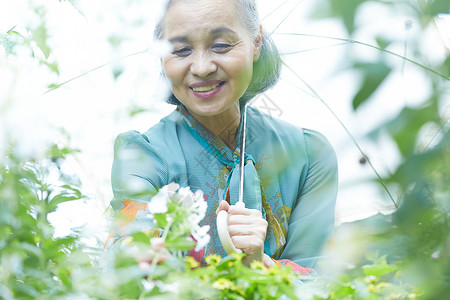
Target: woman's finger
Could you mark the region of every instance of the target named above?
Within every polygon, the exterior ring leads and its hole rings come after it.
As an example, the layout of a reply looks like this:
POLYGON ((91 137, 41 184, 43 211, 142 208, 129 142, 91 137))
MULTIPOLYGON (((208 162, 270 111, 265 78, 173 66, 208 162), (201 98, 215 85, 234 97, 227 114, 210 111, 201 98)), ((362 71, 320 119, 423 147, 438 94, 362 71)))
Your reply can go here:
POLYGON ((221 210, 228 211, 230 207, 230 206, 227 201, 223 200, 222 200, 219 205, 219 206, 216 211, 216 216, 221 210))
POLYGON ((266 229, 267 227, 262 226, 242 225, 233 225, 228 227, 229 232, 231 237, 234 236, 254 236, 262 240, 264 240, 266 235, 266 229))
POLYGON ((262 218, 262 215, 260 211, 255 209, 249 209, 240 207, 233 205, 229 207, 228 212, 231 215, 244 215, 249 216, 254 215, 258 217, 262 218))
POLYGON ((264 249, 264 241, 259 238, 252 236, 232 236, 231 239, 236 248, 240 249, 249 256, 254 256, 257 260, 262 258, 260 257, 263 253, 264 249))
POLYGON ((267 221, 261 217, 257 216, 239 215, 233 215, 229 214, 228 217, 228 225, 240 225, 238 224, 247 225, 256 225, 258 224, 267 225, 267 221))

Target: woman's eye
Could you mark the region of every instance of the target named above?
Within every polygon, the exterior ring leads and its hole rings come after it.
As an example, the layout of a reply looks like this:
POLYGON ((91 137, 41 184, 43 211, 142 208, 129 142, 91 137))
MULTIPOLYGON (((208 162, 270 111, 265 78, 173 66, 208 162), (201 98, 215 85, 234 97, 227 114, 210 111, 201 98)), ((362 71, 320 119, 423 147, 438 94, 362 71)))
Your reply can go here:
POLYGON ((187 47, 177 50, 173 51, 172 53, 179 56, 187 56, 191 54, 192 50, 189 48, 185 48, 187 47))
POLYGON ((220 53, 221 52, 225 52, 231 49, 232 45, 228 44, 223 44, 219 43, 217 44, 213 44, 212 47, 213 50, 220 53))

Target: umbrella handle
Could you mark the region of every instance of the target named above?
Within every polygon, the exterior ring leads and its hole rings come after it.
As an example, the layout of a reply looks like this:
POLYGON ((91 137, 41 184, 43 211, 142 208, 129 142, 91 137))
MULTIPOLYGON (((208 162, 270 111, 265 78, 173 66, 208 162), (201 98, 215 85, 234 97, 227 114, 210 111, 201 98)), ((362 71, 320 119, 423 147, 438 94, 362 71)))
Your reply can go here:
MULTIPOLYGON (((223 247, 227 254, 236 253, 242 253, 242 250, 236 248, 232 242, 229 234, 228 227, 228 214, 226 211, 222 210, 218 213, 217 218, 217 229, 219 237, 223 247)), ((245 208, 245 206, 244 202, 237 202, 235 205, 240 208, 245 208)))

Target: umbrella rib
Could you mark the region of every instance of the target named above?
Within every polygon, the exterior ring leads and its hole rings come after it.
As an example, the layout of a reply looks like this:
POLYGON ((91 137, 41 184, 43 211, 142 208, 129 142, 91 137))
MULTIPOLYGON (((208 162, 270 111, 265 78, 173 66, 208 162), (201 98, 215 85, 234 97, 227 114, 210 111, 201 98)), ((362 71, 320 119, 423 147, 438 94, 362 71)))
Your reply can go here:
POLYGON ((302 0, 298 2, 295 6, 283 19, 273 30, 270 34, 271 36, 286 20, 295 10, 299 5, 303 3, 303 1, 302 0))
POLYGON ((277 7, 273 10, 260 21, 263 21, 270 16, 279 9, 286 4, 289 0, 286 0, 277 7))

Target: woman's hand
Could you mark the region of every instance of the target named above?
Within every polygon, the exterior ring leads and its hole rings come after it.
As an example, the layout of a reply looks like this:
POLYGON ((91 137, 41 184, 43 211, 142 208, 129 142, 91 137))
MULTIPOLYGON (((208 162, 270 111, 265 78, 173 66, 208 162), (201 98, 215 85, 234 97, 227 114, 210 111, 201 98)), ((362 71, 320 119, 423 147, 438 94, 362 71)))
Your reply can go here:
POLYGON ((221 201, 217 210, 216 215, 219 211, 223 210, 228 212, 228 228, 231 239, 236 248, 241 249, 246 255, 243 259, 243 263, 248 266, 254 260, 260 261, 269 263, 267 259, 271 260, 268 256, 264 254, 264 243, 268 224, 266 220, 263 219, 260 211, 253 209, 240 208, 235 206, 231 206, 225 201, 221 201))

